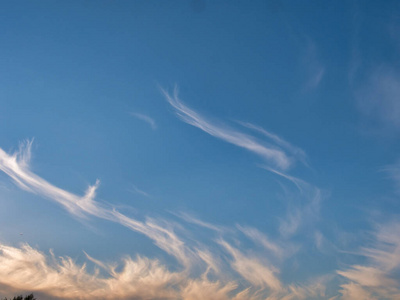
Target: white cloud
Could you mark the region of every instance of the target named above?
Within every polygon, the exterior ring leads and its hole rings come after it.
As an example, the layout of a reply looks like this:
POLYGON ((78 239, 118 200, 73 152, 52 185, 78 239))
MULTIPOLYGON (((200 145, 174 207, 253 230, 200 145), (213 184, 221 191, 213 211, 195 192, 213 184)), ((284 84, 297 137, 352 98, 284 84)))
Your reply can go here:
POLYGON ((293 156, 304 164, 307 165, 307 158, 306 153, 302 149, 291 144, 282 138, 277 135, 273 133, 268 131, 261 127, 247 122, 244 122, 238 121, 238 123, 245 127, 246 127, 260 133, 266 137, 272 140, 277 145, 281 147, 293 155, 293 156))
POLYGON ((345 278, 347 282, 341 285, 343 297, 345 299, 399 299, 400 295, 400 289, 398 283, 398 272, 400 269, 400 222, 392 222, 387 224, 378 226, 377 230, 374 234, 374 243, 369 247, 363 247, 360 254, 368 259, 365 265, 353 265, 346 269, 337 271, 337 273, 345 278))
POLYGON ((393 286, 397 283, 392 279, 386 277, 385 272, 377 268, 357 265, 355 265, 345 271, 338 271, 338 275, 339 274, 345 277, 354 282, 358 283, 362 286, 376 287, 383 286, 393 286))
POLYGON ((237 288, 237 284, 233 283, 229 283, 224 285, 217 281, 215 282, 211 282, 207 280, 191 280, 182 290, 181 295, 181 299, 190 300, 201 300, 205 299, 226 300, 231 299, 229 294, 237 288))
POLYGON ((178 97, 178 90, 176 86, 173 95, 171 95, 164 90, 162 90, 163 93, 170 105, 175 108, 178 116, 185 122, 200 129, 213 136, 254 153, 261 157, 268 162, 281 169, 288 169, 292 163, 292 159, 283 150, 278 147, 268 147, 259 141, 254 137, 228 127, 222 124, 217 124, 208 120, 204 117, 184 104, 178 97))
POLYGON ((306 36, 306 44, 303 50, 302 59, 303 67, 305 71, 306 79, 305 85, 305 89, 315 89, 319 85, 323 78, 325 74, 325 68, 318 57, 318 51, 316 43, 310 38, 306 36))
POLYGON ((239 274, 253 285, 260 287, 268 287, 275 291, 282 289, 282 284, 277 276, 278 270, 272 266, 268 266, 257 258, 246 255, 226 242, 226 241, 221 240, 220 243, 231 255, 233 257, 232 266, 239 274))
POLYGON ((390 177, 393 181, 395 185, 396 191, 396 192, 400 194, 400 161, 395 164, 383 168, 383 171, 388 173, 390 177))
POLYGON ((341 285, 342 290, 341 291, 342 295, 341 299, 346 300, 377 300, 377 298, 372 296, 371 294, 359 285, 354 283, 347 283, 349 284, 345 284, 341 285))
POLYGON ((176 299, 178 293, 170 286, 182 280, 182 274, 170 272, 157 261, 139 257, 135 261, 128 257, 123 262, 123 267, 120 272, 116 271, 115 264, 108 265, 102 264, 107 270, 108 277, 102 277, 98 271, 88 272, 86 264, 80 265, 76 264, 71 258, 65 257, 56 258, 52 253, 48 256, 27 245, 18 248, 0 245, 0 283, 9 289, 18 291, 25 290, 42 293, 48 296, 66 299, 130 299, 134 298, 141 299, 176 299))
POLYGON ((60 204, 70 212, 76 216, 83 218, 89 216, 93 216, 118 223, 137 232, 144 234, 154 241, 156 245, 174 257, 185 266, 190 265, 190 252, 174 233, 171 227, 160 226, 153 220, 149 220, 142 222, 128 217, 114 209, 102 205, 94 200, 96 190, 99 184, 98 180, 94 186, 89 186, 84 196, 79 196, 57 187, 48 182, 30 171, 27 160, 30 156, 31 143, 27 142, 25 148, 20 148, 20 152, 10 155, 0 148, 0 169, 8 175, 23 189, 54 201, 60 204))
POLYGON ((300 193, 292 192, 289 189, 285 188, 286 194, 286 198, 297 198, 302 202, 299 204, 288 203, 287 213, 285 217, 280 217, 280 232, 282 236, 289 237, 296 233, 300 228, 301 226, 315 222, 319 217, 319 210, 322 197, 322 191, 317 187, 305 181, 298 178, 262 165, 261 167, 291 182, 300 193))
MULTIPOLYGON (((85 265, 79 265, 69 258, 56 259, 53 255, 48 256, 26 245, 20 248, 0 245, 0 286, 8 290, 23 290, 36 291, 50 298, 77 299, 94 299, 98 298, 113 299, 204 299, 205 295, 212 299, 281 299, 310 299, 320 294, 320 286, 307 287, 295 283, 286 285, 279 278, 280 270, 276 265, 277 261, 253 252, 250 253, 230 244, 223 239, 224 234, 235 238, 235 232, 200 220, 188 215, 181 215, 185 220, 201 227, 211 229, 222 237, 211 246, 198 241, 182 226, 167 220, 146 218, 144 222, 131 218, 104 204, 100 205, 95 199, 99 181, 89 187, 83 196, 76 195, 51 184, 31 171, 29 167, 29 158, 31 154, 31 142, 27 142, 17 153, 9 154, 0 149, 0 169, 13 179, 22 189, 52 200, 60 204, 74 215, 80 217, 94 216, 120 224, 153 240, 155 245, 175 258, 181 267, 173 272, 155 260, 139 257, 134 260, 128 257, 124 261, 122 271, 113 264, 104 263, 88 256, 88 260, 107 272, 107 277, 98 271, 89 272, 85 265)), ((258 243, 280 260, 279 255, 281 250, 285 256, 289 243, 282 244, 272 241, 256 229, 239 225, 238 228, 248 237, 258 243)), ((289 180, 297 184, 301 194, 308 194, 307 184, 293 177, 289 180)), ((306 208, 304 215, 309 216, 306 208)))
POLYGON ((147 115, 139 113, 131 112, 130 111, 130 115, 140 120, 145 122, 154 130, 158 129, 157 128, 157 126, 155 120, 147 115))
POLYGON ((181 212, 177 214, 175 214, 179 217, 186 221, 186 222, 194 224, 202 227, 207 228, 214 231, 221 233, 225 230, 221 226, 217 226, 203 221, 187 213, 181 212))
POLYGON ((153 260, 139 256, 134 259, 126 256, 121 263, 104 263, 87 255, 88 260, 94 264, 85 263, 81 265, 68 257, 56 257, 52 251, 47 255, 25 244, 18 248, 0 244, 0 294, 10 294, 23 291, 32 292, 44 299, 165 299, 197 300, 210 299, 220 300, 303 299, 319 298, 324 295, 324 286, 319 282, 308 285, 290 285, 283 287, 266 266, 261 264, 256 260, 245 257, 236 249, 230 248, 231 254, 235 256, 235 264, 237 271, 242 273, 257 286, 266 284, 270 287, 270 291, 254 287, 240 288, 238 282, 231 280, 209 280, 206 273, 194 278, 188 275, 187 271, 171 272, 157 260, 153 260), (99 268, 104 271, 100 273, 99 268))
POLYGON ((91 197, 94 196, 98 181, 94 187, 89 187, 87 194, 81 197, 73 194, 54 186, 31 172, 28 167, 32 142, 27 141, 24 147, 20 147, 19 151, 11 155, 7 154, 4 150, 0 149, 0 170, 7 174, 9 176, 23 189, 34 193, 39 194, 59 203, 72 213, 82 217, 84 212, 91 209, 98 210, 91 205, 92 199, 91 197))
POLYGON ((283 248, 276 243, 272 242, 267 236, 255 228, 249 227, 245 227, 238 225, 237 227, 248 237, 256 243, 260 244, 261 245, 266 249, 272 252, 275 256, 279 257, 283 256, 287 249, 284 250, 283 248))
MULTIPOLYGON (((75 298, 79 297, 91 299, 105 292, 110 294, 112 298, 125 297, 127 293, 132 293, 133 297, 139 297, 143 292, 149 298, 176 299, 176 289, 181 290, 187 299, 196 299, 193 293, 202 286, 208 287, 215 292, 215 299, 229 299, 229 294, 237 284, 230 281, 222 283, 218 281, 208 282, 207 276, 201 281, 196 277, 187 282, 187 286, 169 290, 172 278, 176 278, 177 274, 169 272, 157 262, 142 258, 136 260, 126 259, 123 273, 118 273, 111 266, 88 257, 93 262, 102 268, 108 270, 111 277, 107 279, 99 277, 99 273, 89 274, 84 266, 78 266, 70 258, 64 258, 53 266, 48 264, 44 255, 28 246, 24 246, 20 249, 3 245, 0 257, 0 280, 3 285, 17 289, 37 290, 60 298, 75 298), (129 289, 125 289, 123 285, 128 283, 133 285, 129 289), (140 274, 132 273, 131 269, 140 270, 140 274), (40 267, 43 271, 34 276, 40 267), (132 280, 138 280, 138 284, 133 284, 132 280), (148 285, 140 283, 144 279, 148 285)), ((99 182, 88 188, 84 196, 79 196, 54 186, 29 170, 28 158, 30 151, 31 143, 27 143, 18 153, 10 155, 0 149, 0 169, 12 178, 21 188, 52 200, 60 204, 78 217, 94 216, 118 223, 132 230, 143 234, 154 241, 157 246, 175 258, 184 267, 181 272, 186 274, 179 280, 187 279, 192 266, 196 265, 197 269, 205 264, 206 274, 211 270, 218 274, 220 268, 219 263, 211 252, 205 246, 198 243, 192 248, 177 235, 174 230, 176 226, 172 223, 161 219, 156 220, 149 218, 144 222, 131 218, 113 209, 97 203, 94 199, 99 182)), ((275 289, 281 285, 271 270, 251 258, 247 258, 237 250, 225 243, 224 247, 234 258, 233 264, 225 267, 232 267, 251 283, 267 285, 275 289)), ((204 222, 198 220, 197 224, 204 226, 204 222)))
POLYGON ((149 194, 146 192, 138 188, 138 187, 133 184, 131 184, 132 190, 130 189, 128 189, 129 191, 139 194, 148 198, 151 198, 150 194, 149 194))
POLYGON ((359 109, 374 122, 376 128, 376 123, 380 125, 383 129, 388 130, 395 129, 396 131, 400 129, 400 74, 390 67, 380 66, 369 73, 371 74, 368 78, 356 91, 356 96, 359 109))
POLYGON ((311 223, 317 220, 319 216, 319 210, 321 198, 320 190, 316 189, 314 195, 303 205, 298 206, 296 205, 289 205, 286 217, 281 218, 280 231, 283 236, 288 237, 296 233, 299 229, 303 225, 311 223))

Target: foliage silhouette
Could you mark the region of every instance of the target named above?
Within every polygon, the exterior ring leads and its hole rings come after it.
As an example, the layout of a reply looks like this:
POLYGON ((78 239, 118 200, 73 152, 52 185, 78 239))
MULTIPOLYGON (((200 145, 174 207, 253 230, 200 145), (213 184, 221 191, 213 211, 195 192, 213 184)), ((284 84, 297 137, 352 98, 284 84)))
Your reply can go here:
POLYGON ((31 295, 26 295, 25 297, 21 296, 23 295, 15 296, 11 299, 5 298, 2 300, 37 300, 34 296, 33 294, 29 294, 31 295))

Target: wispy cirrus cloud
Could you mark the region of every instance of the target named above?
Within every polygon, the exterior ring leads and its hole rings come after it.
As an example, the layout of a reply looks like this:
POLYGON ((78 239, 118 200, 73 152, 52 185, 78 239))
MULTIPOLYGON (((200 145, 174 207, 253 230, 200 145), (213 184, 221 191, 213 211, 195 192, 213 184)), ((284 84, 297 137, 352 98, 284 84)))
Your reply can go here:
POLYGON ((38 292, 50 298, 71 299, 133 299, 176 299, 178 293, 170 286, 182 280, 182 274, 170 272, 157 261, 139 257, 134 260, 129 257, 124 259, 121 271, 116 271, 116 264, 105 264, 88 257, 107 272, 108 277, 100 276, 99 270, 89 273, 86 264, 79 265, 68 257, 56 258, 52 252, 47 256, 43 253, 27 245, 18 248, 4 245, 0 245, 0 283, 8 288, 8 292, 25 290, 38 292))
MULTIPOLYGON (((134 259, 126 256, 120 263, 105 263, 86 255, 88 261, 81 265, 68 257, 56 257, 52 250, 48 255, 26 244, 19 247, 14 247, 0 244, 0 291, 3 295, 23 291, 32 291, 43 299, 175 299, 189 300, 200 299, 233 300, 268 299, 315 299, 324 294, 324 287, 317 282, 309 285, 292 285, 276 290, 282 286, 277 281, 273 291, 266 294, 266 290, 249 288, 239 289, 239 285, 236 281, 208 280, 206 273, 196 278, 188 277, 186 272, 171 272, 157 260, 145 258, 139 256, 134 259)), ((236 261, 237 267, 240 272, 246 272, 246 276, 260 284, 268 277, 263 266, 239 257, 236 261), (251 274, 252 269, 261 273, 251 274), (261 275, 261 279, 256 278, 261 275)), ((271 280, 276 280, 272 276, 271 280)))
POLYGON ((301 179, 276 170, 266 166, 261 166, 261 167, 291 182, 296 188, 298 192, 294 192, 289 188, 283 185, 286 196, 289 199, 296 198, 300 200, 300 204, 288 203, 287 212, 286 217, 280 217, 280 227, 279 229, 282 236, 289 237, 293 235, 303 226, 307 224, 313 224, 319 217, 319 211, 321 202, 323 198, 323 193, 321 189, 301 179))
POLYGON ((184 212, 179 212, 181 213, 175 214, 179 217, 186 221, 186 222, 194 224, 217 232, 222 233, 225 229, 220 226, 217 226, 203 221, 195 217, 194 216, 184 212))
POLYGON ((113 208, 95 201, 96 190, 101 182, 97 180, 95 185, 89 186, 86 192, 83 196, 79 196, 55 186, 30 171, 29 164, 32 142, 27 141, 24 147, 20 147, 19 151, 13 154, 8 154, 0 148, 0 170, 9 176, 24 190, 37 194, 60 204, 72 214, 81 218, 92 216, 118 223, 132 230, 143 234, 153 240, 157 246, 173 256, 186 267, 190 264, 190 252, 173 231, 172 227, 167 229, 165 226, 161 226, 154 220, 149 219, 144 222, 130 218, 119 212, 113 208))
MULTIPOLYGON (((108 276, 100 275, 100 271, 89 272, 85 264, 80 266, 68 257, 57 259, 52 254, 48 256, 26 245, 19 248, 4 245, 0 245, 0 287, 10 290, 25 290, 36 291, 50 298, 73 299, 95 299, 99 297, 110 299, 201 299, 205 297, 216 299, 262 299, 275 296, 279 299, 303 299, 310 298, 319 293, 312 288, 304 289, 301 284, 284 284, 279 277, 280 271, 275 262, 255 253, 248 253, 226 241, 223 235, 235 236, 235 232, 200 220, 187 215, 181 215, 182 219, 197 226, 213 230, 220 237, 206 244, 196 241, 194 236, 185 239, 186 229, 180 225, 163 219, 153 219, 148 217, 141 221, 127 216, 108 205, 98 203, 95 198, 99 182, 89 187, 83 196, 76 195, 53 185, 31 171, 29 165, 32 142, 27 140, 16 153, 10 154, 0 149, 0 169, 14 180, 22 189, 59 203, 72 214, 81 218, 92 216, 115 222, 136 232, 143 234, 153 241, 155 245, 176 259, 181 267, 176 271, 170 271, 156 260, 139 257, 134 260, 128 257, 124 260, 122 269, 113 264, 104 263, 87 255, 88 260, 107 272, 108 276), (213 243, 212 247, 207 244, 213 243)), ((239 225, 239 229, 251 239, 257 239, 266 250, 277 254, 282 246, 270 240, 260 232, 250 227, 243 227, 239 225)))
POLYGON ((32 141, 26 141, 24 145, 20 145, 20 150, 12 154, 7 154, 4 150, 0 149, 0 170, 9 176, 24 190, 44 196, 64 206, 70 213, 83 217, 85 212, 89 212, 101 215, 101 213, 93 203, 93 198, 95 195, 95 191, 99 183, 98 180, 95 185, 88 187, 86 194, 83 196, 78 196, 61 189, 49 183, 33 173, 29 169, 29 160, 31 156, 31 151, 32 141))
MULTIPOLYGON (((345 300, 350 299, 400 299, 399 273, 400 271, 400 224, 398 215, 385 214, 385 222, 374 223, 374 230, 368 233, 368 240, 366 245, 359 247, 359 251, 352 253, 365 259, 364 262, 347 266, 336 272, 345 280, 340 286, 341 288, 340 292, 345 300)), ((400 186, 400 168, 398 163, 384 168, 383 170, 389 173, 397 188, 400 186)))
POLYGON ((154 130, 158 129, 157 128, 157 125, 154 119, 147 115, 139 113, 134 112, 130 112, 130 115, 140 120, 145 122, 154 130))
POLYGON ((238 130, 233 129, 224 124, 211 121, 197 112, 187 106, 179 99, 177 86, 175 87, 172 95, 162 89, 162 92, 170 105, 175 109, 178 116, 185 122, 200 129, 209 134, 215 137, 237 146, 245 149, 263 158, 264 160, 278 168, 284 170, 288 169, 294 161, 294 157, 285 152, 280 146, 285 142, 276 135, 269 134, 270 139, 275 142, 275 145, 269 146, 256 138, 256 137, 246 134, 238 130))
POLYGON ((398 283, 398 273, 400 270, 400 224, 397 220, 389 223, 377 226, 377 230, 373 234, 373 243, 368 247, 362 247, 359 255, 364 256, 368 261, 364 264, 353 265, 345 269, 336 272, 348 281, 341 285, 342 291, 343 299, 400 299, 400 289, 398 283))
POLYGON ((281 290, 282 288, 282 282, 278 279, 277 274, 279 271, 275 268, 264 263, 260 260, 254 257, 249 256, 244 254, 240 251, 225 241, 221 239, 220 243, 231 255, 233 259, 232 263, 232 267, 244 278, 254 285, 254 286, 263 287, 267 286, 274 291, 281 290))
POLYGON ((387 166, 382 169, 382 171, 386 172, 390 177, 393 181, 395 185, 396 191, 399 195, 400 193, 400 161, 398 161, 398 162, 392 165, 387 166))
POLYGON ((269 131, 268 131, 261 127, 247 122, 244 122, 238 121, 238 123, 245 127, 246 127, 260 133, 266 137, 270 139, 279 146, 286 150, 289 153, 304 164, 307 165, 307 156, 305 152, 305 151, 298 147, 293 145, 277 135, 269 131))
POLYGON ((319 210, 319 205, 321 198, 321 191, 316 187, 302 180, 283 173, 282 171, 286 170, 292 166, 295 161, 300 161, 308 167, 306 153, 301 149, 289 143, 279 136, 251 123, 237 122, 245 127, 260 133, 269 139, 269 143, 259 140, 253 136, 209 120, 184 104, 178 97, 178 89, 176 86, 172 95, 162 89, 164 95, 171 106, 175 108, 177 115, 185 122, 200 129, 213 136, 252 152, 262 157, 266 161, 274 167, 260 166, 270 171, 289 180, 297 186, 302 195, 304 204, 299 205, 290 205, 288 208, 288 213, 285 217, 281 218, 281 224, 280 228, 281 234, 288 237, 294 234, 305 222, 305 220, 315 220, 319 210))
POLYGON ((379 18, 375 15, 370 13, 364 4, 353 2, 353 21, 351 43, 351 56, 349 62, 349 84, 353 92, 356 106, 363 116, 363 124, 367 125, 366 128, 368 132, 380 135, 397 135, 400 128, 400 105, 398 100, 400 96, 400 76, 398 60, 397 56, 388 54, 391 51, 398 54, 399 46, 398 30, 399 26, 398 18, 392 18, 398 14, 398 9, 394 8, 387 12, 386 18, 379 18), (370 39, 379 39, 379 43, 370 43, 370 39), (371 30, 370 24, 373 24, 377 31, 371 30))
POLYGON ((377 124, 378 126, 387 131, 400 130, 400 101, 398 100, 400 97, 400 73, 392 67, 382 65, 375 68, 368 74, 370 74, 364 82, 357 88, 355 93, 357 101, 358 107, 363 114, 369 118, 373 123, 375 128, 377 124))
POLYGON ((284 256, 287 249, 284 249, 279 245, 275 242, 273 242, 264 234, 255 228, 250 227, 246 226, 242 226, 238 225, 238 229, 243 232, 246 236, 252 240, 252 241, 261 245, 266 249, 272 252, 276 257, 280 257, 284 256))
POLYGON ((260 133, 269 140, 268 142, 262 141, 253 136, 231 128, 223 124, 211 121, 197 112, 185 105, 180 99, 178 95, 178 88, 175 87, 172 95, 162 89, 164 95, 171 106, 175 109, 178 116, 185 122, 200 129, 213 136, 257 154, 270 164, 262 167, 292 182, 298 189, 300 193, 301 204, 288 204, 287 215, 284 217, 280 217, 280 229, 281 235, 287 238, 296 233, 300 227, 307 223, 311 223, 318 218, 319 207, 322 197, 322 193, 320 189, 300 179, 284 173, 283 172, 291 167, 295 161, 299 161, 308 166, 306 153, 301 149, 293 145, 277 135, 270 132, 256 125, 249 123, 237 121, 238 123, 247 128, 260 133))
POLYGON ((305 198, 305 202, 301 205, 293 205, 289 204, 287 215, 284 217, 280 218, 280 225, 279 229, 281 234, 285 237, 289 237, 295 234, 303 226, 314 222, 318 219, 319 215, 319 210, 321 199, 321 192, 319 189, 315 188, 309 198, 305 198))
POLYGON ((128 189, 128 191, 130 191, 134 193, 139 194, 146 197, 147 198, 151 198, 151 195, 150 194, 146 192, 141 189, 140 189, 136 186, 137 185, 131 184, 131 189, 128 189))
POLYGON ((310 37, 306 37, 305 46, 303 46, 303 51, 301 59, 304 70, 306 80, 305 83, 305 89, 308 90, 317 88, 323 78, 325 74, 325 68, 320 59, 319 60, 319 55, 317 45, 310 37))

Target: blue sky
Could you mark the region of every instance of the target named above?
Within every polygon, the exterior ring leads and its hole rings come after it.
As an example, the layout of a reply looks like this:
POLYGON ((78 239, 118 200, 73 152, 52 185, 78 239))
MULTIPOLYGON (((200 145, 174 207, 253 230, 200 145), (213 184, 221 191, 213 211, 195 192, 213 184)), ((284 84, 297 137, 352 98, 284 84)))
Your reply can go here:
POLYGON ((30 291, 44 299, 397 299, 400 295, 400 206, 400 68, 400 5, 395 1, 250 1, 192 1, 5 1, 0 14, 0 197, 0 297, 30 291))

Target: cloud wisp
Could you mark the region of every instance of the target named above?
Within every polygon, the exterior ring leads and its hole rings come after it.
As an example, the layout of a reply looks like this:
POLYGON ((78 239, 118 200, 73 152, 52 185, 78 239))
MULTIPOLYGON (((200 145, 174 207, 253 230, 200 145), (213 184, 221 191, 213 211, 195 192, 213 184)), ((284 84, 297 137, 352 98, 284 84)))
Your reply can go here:
MULTIPOLYGON (((114 222, 147 236, 161 249, 175 258, 183 268, 172 271, 157 260, 139 256, 134 259, 128 257, 124 258, 121 265, 99 261, 87 255, 87 260, 95 265, 89 268, 87 263, 80 265, 70 258, 64 257, 56 258, 52 251, 48 256, 26 244, 16 248, 0 243, 0 292, 7 293, 26 290, 36 292, 48 299, 96 299, 100 297, 107 299, 180 299, 188 300, 209 298, 216 299, 316 299, 327 298, 326 287, 330 284, 325 279, 299 283, 289 283, 282 280, 280 265, 288 256, 292 256, 297 250, 289 250, 291 244, 285 238, 274 241, 258 230, 248 226, 237 225, 237 229, 256 244, 260 245, 266 251, 259 253, 243 249, 237 241, 237 235, 232 231, 213 224, 207 223, 186 214, 179 216, 184 220, 192 224, 212 231, 215 235, 213 248, 198 241, 191 243, 189 238, 178 234, 178 226, 166 220, 148 218, 144 221, 135 220, 114 209, 98 203, 94 200, 99 182, 89 187, 83 196, 79 196, 54 186, 29 170, 32 141, 27 141, 15 154, 8 154, 0 148, 0 169, 12 178, 16 184, 25 190, 53 200, 78 217, 94 216, 114 222), (191 268, 196 264, 196 272, 191 268), (234 243, 228 242, 233 237, 234 243)), ((400 294, 396 279, 400 268, 400 223, 396 221, 391 223, 377 226, 377 231, 373 234, 374 242, 359 252, 368 261, 364 264, 355 264, 337 271, 340 281, 340 294, 331 299, 398 299, 400 294)), ((293 182, 300 194, 307 195, 313 191, 306 182, 280 172, 280 175, 293 182)), ((314 209, 305 205, 302 214, 308 218, 314 209)))
POLYGON ((263 246, 264 248, 273 253, 275 257, 281 258, 282 257, 286 254, 286 250, 275 242, 273 242, 264 234, 255 228, 250 227, 246 226, 242 226, 238 225, 238 229, 242 232, 250 239, 254 242, 259 244, 263 246))
POLYGON ((173 229, 160 226, 156 221, 149 219, 144 222, 130 218, 110 207, 102 205, 94 200, 99 183, 98 179, 95 185, 89 186, 86 192, 83 196, 79 196, 55 186, 35 174, 29 170, 29 161, 32 142, 25 142, 25 147, 20 147, 19 151, 10 155, 0 148, 0 170, 9 176, 24 190, 37 194, 60 204, 72 214, 80 218, 92 216, 118 223, 134 231, 141 233, 145 235, 154 241, 156 245, 174 257, 185 266, 189 265, 189 258, 190 254, 188 250, 173 231, 173 229))
POLYGON ((368 78, 356 91, 356 96, 358 107, 363 114, 379 125, 384 129, 388 131, 395 130, 397 133, 400 128, 400 101, 398 100, 400 96, 400 73, 388 66, 380 66, 371 71, 368 78))
MULTIPOLYGON (((72 299, 125 299, 129 298, 144 299, 176 299, 176 292, 169 287, 172 283, 177 283, 182 275, 171 273, 157 261, 139 257, 134 260, 128 257, 124 259, 122 271, 117 272, 115 265, 100 263, 100 267, 107 270, 108 277, 101 276, 98 268, 92 273, 88 272, 86 264, 78 265, 70 258, 66 257, 56 258, 52 252, 48 256, 27 245, 17 248, 0 244, 0 273, 1 283, 8 287, 9 292, 25 290, 39 292, 51 298, 72 299)), ((88 257, 90 261, 99 262, 88 257)))
POLYGON ((197 112, 187 106, 179 99, 177 86, 175 87, 172 95, 162 89, 162 92, 169 103, 175 110, 180 119, 189 124, 198 128, 215 137, 254 153, 263 158, 269 165, 261 167, 270 171, 289 180, 296 185, 303 197, 304 205, 289 205, 287 217, 281 218, 281 223, 280 230, 282 235, 288 237, 297 232, 301 225, 305 224, 305 219, 311 220, 315 220, 318 214, 321 197, 321 193, 320 189, 302 180, 282 173, 291 167, 295 161, 299 161, 308 167, 306 154, 303 150, 289 143, 279 136, 251 123, 237 122, 247 128, 260 133, 269 140, 269 143, 260 141, 255 137, 209 120, 197 112))
POLYGON ((325 68, 318 57, 318 49, 316 44, 310 37, 306 37, 305 45, 303 47, 303 54, 301 58, 303 67, 305 71, 306 79, 305 86, 305 90, 311 90, 317 88, 322 80, 325 74, 325 68))
POLYGON ((383 225, 379 225, 376 231, 373 235, 374 243, 369 247, 363 247, 359 254, 367 258, 366 264, 360 265, 352 265, 346 269, 337 271, 337 273, 347 280, 341 285, 342 291, 343 299, 400 299, 400 290, 396 276, 400 269, 400 222, 397 221, 388 223, 383 225))
POLYGON ((182 214, 180 218, 194 225, 212 230, 216 237, 205 245, 190 234, 185 237, 186 229, 168 220, 145 218, 144 222, 127 216, 108 205, 95 202, 96 191, 100 181, 89 187, 83 196, 76 195, 53 185, 31 171, 29 167, 32 142, 28 141, 15 153, 10 155, 0 148, 0 170, 7 174, 18 186, 27 191, 56 202, 78 218, 96 217, 117 223, 134 231, 143 234, 153 241, 155 245, 176 259, 181 267, 172 272, 158 261, 140 257, 135 259, 127 258, 123 261, 122 269, 87 256, 88 260, 107 273, 107 277, 98 271, 89 272, 85 264, 80 266, 68 257, 56 259, 53 254, 47 256, 27 245, 18 248, 0 244, 0 286, 10 290, 29 290, 44 294, 51 298, 76 299, 97 299, 101 294, 112 299, 202 299, 211 297, 215 299, 264 299, 274 294, 283 299, 305 299, 321 294, 313 288, 303 289, 301 284, 284 284, 280 278, 280 270, 276 265, 281 258, 275 261, 269 257, 279 257, 280 250, 283 246, 269 239, 255 228, 238 226, 239 230, 251 239, 258 239, 268 255, 248 253, 227 241, 235 235, 234 230, 227 230, 222 227, 204 222, 188 215, 182 214))
POLYGON ((272 291, 278 291, 282 289, 282 285, 281 281, 277 277, 278 270, 272 267, 267 265, 258 259, 245 254, 223 240, 221 240, 220 243, 231 255, 233 259, 232 264, 233 269, 237 271, 240 275, 248 281, 255 286, 260 287, 264 287, 268 286, 272 291))
POLYGON ((138 256, 134 259, 126 256, 121 263, 105 263, 95 259, 86 254, 88 261, 80 266, 74 260, 68 257, 56 257, 52 250, 48 255, 26 244, 19 247, 14 247, 0 244, 0 292, 4 294, 25 291, 33 291, 45 299, 169 299, 193 300, 198 299, 234 300, 281 299, 312 299, 324 295, 324 288, 317 282, 308 286, 300 285, 290 285, 283 288, 279 282, 270 271, 255 261, 243 256, 228 244, 225 245, 233 255, 235 268, 257 286, 271 285, 272 289, 267 296, 262 288, 253 288, 239 289, 237 281, 229 280, 208 280, 206 273, 194 278, 188 277, 185 272, 171 272, 157 260, 138 256))
MULTIPOLYGON (((342 277, 341 291, 342 299, 370 299, 374 300, 383 299, 400 299, 400 288, 399 284, 400 264, 400 228, 399 215, 390 216, 386 213, 384 222, 374 223, 374 230, 368 233, 368 243, 353 254, 355 254, 363 259, 361 263, 346 266, 336 272, 342 277)), ((394 165, 386 167, 382 170, 388 173, 395 184, 398 192, 400 184, 399 167, 398 163, 394 165)))
POLYGON ((150 194, 146 192, 141 189, 139 189, 136 185, 132 184, 131 185, 132 189, 128 189, 128 191, 138 194, 139 194, 147 198, 151 198, 151 195, 150 194))
POLYGON ((386 167, 381 170, 384 172, 386 172, 393 181, 395 185, 396 192, 399 194, 400 194, 400 161, 397 161, 397 163, 386 167))
POLYGON ((238 123, 245 127, 253 130, 260 133, 271 140, 275 143, 280 147, 284 149, 288 152, 294 157, 305 165, 309 165, 307 163, 307 157, 305 151, 300 148, 293 145, 277 135, 269 131, 268 131, 261 127, 247 122, 244 122, 238 121, 238 123))
POLYGON ((272 138, 270 137, 276 144, 272 146, 268 146, 267 144, 260 141, 255 137, 231 128, 223 124, 218 124, 208 119, 184 104, 178 97, 178 89, 176 86, 172 95, 162 89, 162 92, 170 105, 175 109, 177 114, 181 120, 191 125, 196 127, 213 136, 232 144, 245 149, 263 158, 265 161, 282 170, 290 168, 294 161, 294 157, 291 156, 276 143, 277 139, 282 142, 283 140, 276 136, 272 138))
POLYGON ((131 112, 130 111, 130 115, 142 121, 143 121, 149 125, 154 130, 158 129, 157 128, 157 125, 154 119, 147 115, 139 113, 131 112))
POLYGON ((294 192, 289 188, 283 185, 282 184, 286 197, 284 198, 293 199, 299 198, 300 202, 296 204, 292 203, 288 203, 288 207, 286 216, 280 219, 280 232, 283 237, 289 237, 295 234, 303 226, 307 224, 313 223, 318 220, 320 205, 323 198, 323 193, 321 189, 301 179, 276 170, 266 166, 262 166, 260 167, 275 174, 287 180, 293 184, 298 192, 294 192))

